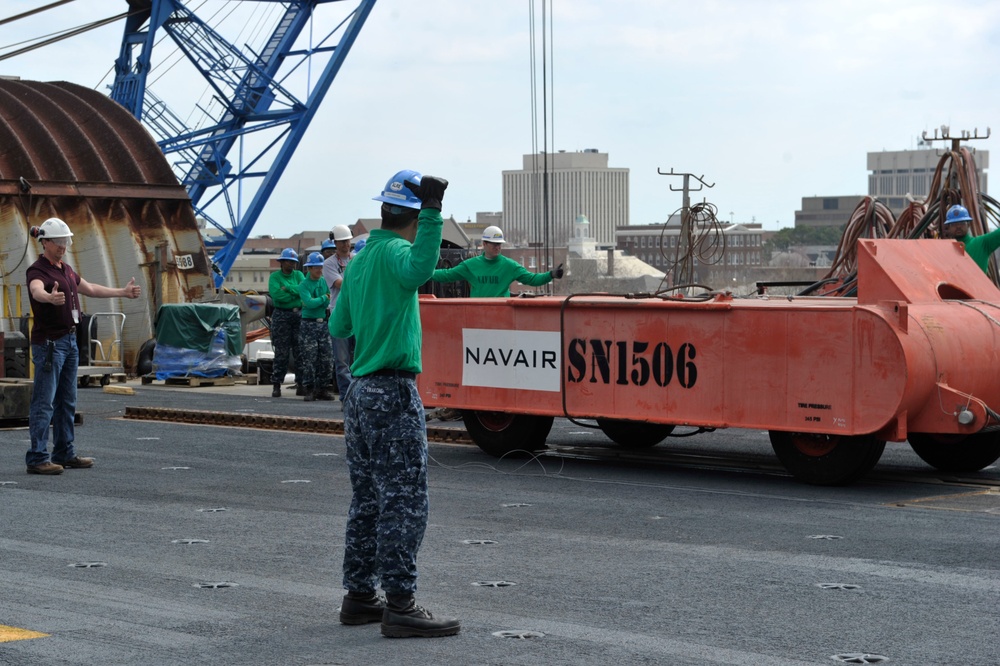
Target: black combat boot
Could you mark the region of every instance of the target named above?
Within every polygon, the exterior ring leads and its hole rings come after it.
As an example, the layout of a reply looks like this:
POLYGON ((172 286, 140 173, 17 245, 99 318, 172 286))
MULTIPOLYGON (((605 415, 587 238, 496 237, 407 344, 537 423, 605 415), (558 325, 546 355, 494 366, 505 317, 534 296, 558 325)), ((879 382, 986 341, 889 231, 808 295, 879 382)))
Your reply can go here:
POLYGON ((343 599, 340 611, 340 622, 349 625, 357 625, 382 621, 385 605, 384 601, 374 593, 348 592, 343 599))
POLYGON ((281 397, 281 388, 280 384, 274 384, 273 387, 272 393, 272 397, 276 398, 281 397))
POLYGON ((335 399, 333 395, 330 394, 328 390, 324 388, 325 389, 317 390, 314 394, 315 400, 322 401, 331 401, 335 399))
POLYGON ((382 619, 381 632, 383 636, 396 638, 407 637, 440 637, 458 634, 460 630, 460 622, 457 618, 445 617, 438 618, 428 611, 416 604, 412 595, 387 595, 386 604, 382 619))

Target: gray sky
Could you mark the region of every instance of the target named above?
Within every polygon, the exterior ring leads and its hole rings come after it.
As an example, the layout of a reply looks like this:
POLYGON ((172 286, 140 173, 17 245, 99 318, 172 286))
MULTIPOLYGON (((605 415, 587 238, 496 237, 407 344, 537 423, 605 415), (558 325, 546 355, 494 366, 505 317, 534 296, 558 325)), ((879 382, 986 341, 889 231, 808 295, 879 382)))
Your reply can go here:
MULTIPOLYGON (((596 148, 610 155, 610 166, 630 168, 630 223, 659 223, 680 206, 679 179, 657 176, 657 168, 703 174, 715 187, 692 196, 716 204, 724 220, 763 222, 766 228, 790 227, 802 196, 867 193, 866 152, 915 148, 920 133, 947 124, 953 131, 1000 129, 996 64, 1000 62, 1000 2, 985 0, 554 0, 553 150, 596 148)), ((532 146, 529 10, 527 0, 379 0, 253 234, 283 234, 302 229, 322 229, 378 214, 374 197, 395 170, 410 168, 450 179, 443 212, 462 220, 502 208, 502 169, 518 169, 532 146)), ((0 62, 0 74, 45 81, 65 80, 105 90, 124 26, 121 22, 48 48, 0 62)), ((0 26, 0 54, 16 42, 127 10, 126 0, 80 0, 31 19, 0 26)), ((47 3, 51 0, 3 0, 0 19, 47 3)), ((972 144, 992 152, 996 138, 972 144)), ((154 89, 173 107, 171 89, 154 89)), ((197 10, 202 0, 190 0, 187 6, 197 10)))

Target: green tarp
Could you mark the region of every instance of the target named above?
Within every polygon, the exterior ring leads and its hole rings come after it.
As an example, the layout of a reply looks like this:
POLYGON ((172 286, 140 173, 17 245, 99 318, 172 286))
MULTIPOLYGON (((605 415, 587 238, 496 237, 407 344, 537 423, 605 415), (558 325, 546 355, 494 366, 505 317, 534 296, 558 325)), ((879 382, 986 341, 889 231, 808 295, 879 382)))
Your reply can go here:
POLYGON ((226 353, 233 356, 239 356, 242 351, 242 333, 239 308, 231 304, 166 304, 159 307, 156 320, 156 343, 174 347, 209 352, 218 329, 222 329, 225 334, 226 353))

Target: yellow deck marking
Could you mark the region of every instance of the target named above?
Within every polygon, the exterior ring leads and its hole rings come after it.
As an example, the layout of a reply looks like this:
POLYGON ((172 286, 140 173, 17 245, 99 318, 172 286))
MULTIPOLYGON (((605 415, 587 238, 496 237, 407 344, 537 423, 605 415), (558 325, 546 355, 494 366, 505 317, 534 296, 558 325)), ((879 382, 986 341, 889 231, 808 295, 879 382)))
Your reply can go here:
POLYGON ((49 636, 49 634, 8 626, 0 625, 0 643, 37 638, 45 637, 49 636))

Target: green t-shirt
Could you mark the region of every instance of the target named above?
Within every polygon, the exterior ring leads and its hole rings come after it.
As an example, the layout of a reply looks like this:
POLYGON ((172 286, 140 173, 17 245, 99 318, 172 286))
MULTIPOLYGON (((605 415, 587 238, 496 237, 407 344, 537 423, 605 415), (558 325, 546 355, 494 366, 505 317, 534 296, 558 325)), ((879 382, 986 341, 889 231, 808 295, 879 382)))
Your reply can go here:
POLYGON ((317 281, 307 276, 298 286, 298 291, 303 307, 301 315, 303 319, 325 319, 329 302, 330 291, 324 278, 321 276, 317 281))
POLYGON ((268 283, 268 292, 276 308, 291 309, 302 307, 302 302, 299 295, 298 286, 305 278, 304 274, 298 270, 294 270, 286 276, 280 269, 270 275, 268 283))
POLYGON ((439 259, 443 221, 439 210, 423 209, 419 213, 417 234, 412 244, 395 232, 381 229, 372 230, 364 250, 356 255, 348 264, 329 326, 332 337, 340 338, 355 337, 355 357, 351 368, 352 376, 359 377, 384 369, 404 370, 418 373, 422 371, 421 354, 422 338, 417 291, 430 278, 439 259))
POLYGON ((979 236, 972 236, 968 234, 958 240, 965 246, 966 253, 970 256, 983 271, 988 273, 988 261, 993 252, 1000 248, 1000 228, 979 236))
POLYGON ((510 284, 515 281, 531 286, 541 286, 553 281, 552 272, 534 273, 528 270, 512 259, 502 255, 490 260, 482 254, 464 261, 454 268, 435 270, 430 279, 437 282, 452 282, 464 280, 470 283, 470 297, 510 297, 510 284))

